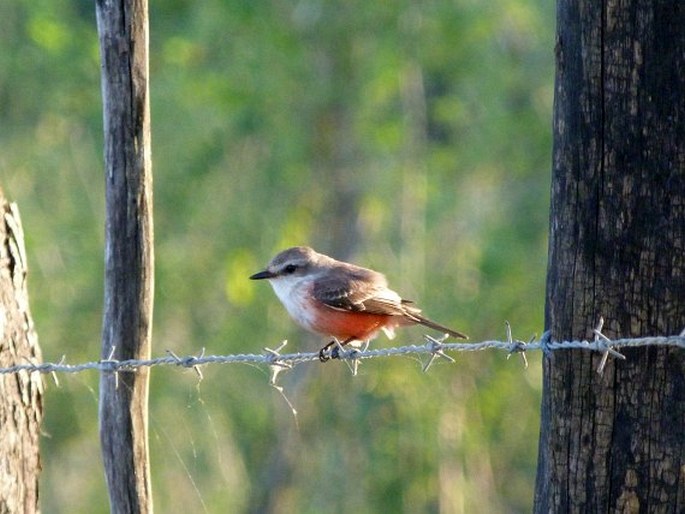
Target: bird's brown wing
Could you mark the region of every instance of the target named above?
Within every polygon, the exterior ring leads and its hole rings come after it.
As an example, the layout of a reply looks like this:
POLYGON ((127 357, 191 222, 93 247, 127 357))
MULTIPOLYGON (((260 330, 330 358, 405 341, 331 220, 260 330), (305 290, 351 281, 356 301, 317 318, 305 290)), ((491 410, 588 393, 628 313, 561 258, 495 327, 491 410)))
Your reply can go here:
POLYGON ((330 308, 355 312, 366 312, 370 314, 379 314, 399 316, 407 315, 401 299, 395 292, 387 288, 385 278, 382 274, 363 268, 352 269, 346 269, 344 273, 335 274, 316 281, 313 288, 313 293, 315 297, 330 308))

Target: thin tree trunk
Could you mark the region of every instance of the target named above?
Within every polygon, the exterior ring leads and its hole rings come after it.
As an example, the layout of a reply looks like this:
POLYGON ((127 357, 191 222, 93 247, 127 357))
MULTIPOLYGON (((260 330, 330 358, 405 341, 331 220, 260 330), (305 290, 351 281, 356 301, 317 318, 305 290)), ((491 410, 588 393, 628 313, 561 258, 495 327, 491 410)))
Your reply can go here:
MULTIPOLYGON (((678 334, 685 326, 685 4, 680 1, 558 0, 553 171, 546 323, 554 340, 589 337, 600 316, 606 319, 604 334, 612 338, 678 334)), ((596 372, 601 356, 578 350, 556 352, 543 363, 543 397, 535 512, 578 512, 685 513, 685 354, 681 349, 652 348, 625 350, 626 361, 610 360, 602 375, 596 372)))
MULTIPOLYGON (((40 465, 39 436, 42 417, 42 381, 39 373, 22 372, 0 375, 0 513, 30 514, 39 512, 38 493, 40 465)), ((27 267, 23 232, 16 204, 9 204, 0 189, 0 285, 0 367, 7 367, 17 364, 40 363, 42 358, 29 308, 27 285, 27 267)))
MULTIPOLYGON (((148 9, 146 0, 124 0, 117 2, 98 0, 96 9, 102 62, 102 89, 105 144, 106 209, 105 262, 105 289, 102 343, 102 358, 141 359, 149 357, 152 315, 153 277, 152 174, 151 169, 148 70, 148 9)), ((109 491, 111 511, 115 513, 152 513, 147 430, 148 369, 141 369, 135 372, 102 373, 100 384, 100 433, 103 457, 109 491)))

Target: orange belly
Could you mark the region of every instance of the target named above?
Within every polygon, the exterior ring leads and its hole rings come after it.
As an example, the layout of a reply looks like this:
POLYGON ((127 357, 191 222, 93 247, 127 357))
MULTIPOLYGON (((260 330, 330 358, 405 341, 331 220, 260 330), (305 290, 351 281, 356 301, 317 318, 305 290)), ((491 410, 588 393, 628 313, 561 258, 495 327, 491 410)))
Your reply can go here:
POLYGON ((397 323, 392 316, 359 312, 350 312, 326 308, 317 309, 317 314, 312 327, 313 330, 322 334, 332 336, 342 341, 350 339, 365 341, 374 338, 382 327, 395 327, 397 323))

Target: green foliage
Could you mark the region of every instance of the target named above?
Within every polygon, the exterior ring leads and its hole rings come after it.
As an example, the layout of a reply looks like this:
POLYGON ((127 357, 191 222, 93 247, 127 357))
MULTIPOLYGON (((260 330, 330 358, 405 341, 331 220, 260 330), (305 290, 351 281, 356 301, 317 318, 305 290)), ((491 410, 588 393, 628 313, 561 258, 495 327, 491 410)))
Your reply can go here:
MULTIPOLYGON (((288 337, 290 350, 315 350, 322 342, 294 327, 267 286, 246 280, 283 246, 305 243, 386 272, 397 289, 420 304, 431 317, 469 333, 473 340, 504 338, 504 319, 511 320, 516 335, 523 339, 542 328, 551 136, 553 6, 531 0, 388 2, 337 1, 261 2, 152 2, 150 43, 156 255, 155 355, 169 349, 178 354, 257 352, 288 337)), ((299 367, 281 380, 298 413, 296 420, 280 395, 268 386, 267 371, 251 367, 208 367, 200 384, 194 372, 157 368, 152 374, 150 417, 153 487, 158 512, 528 512, 531 508, 535 470, 540 382, 539 359, 533 356, 528 371, 503 354, 459 355, 456 364, 439 363, 425 376, 411 359, 364 362, 356 379, 339 363, 299 367)), ((0 184, 21 209, 29 252, 31 303, 45 359, 75 361, 98 359, 102 293, 103 185, 99 62, 94 7, 89 3, 11 0, 1 7, 4 51, 0 53, 0 184)), ((41 496, 45 512, 108 512, 97 438, 97 375, 61 376, 59 388, 48 384, 41 496)), ((396 343, 421 342, 421 329, 401 331, 396 343)))

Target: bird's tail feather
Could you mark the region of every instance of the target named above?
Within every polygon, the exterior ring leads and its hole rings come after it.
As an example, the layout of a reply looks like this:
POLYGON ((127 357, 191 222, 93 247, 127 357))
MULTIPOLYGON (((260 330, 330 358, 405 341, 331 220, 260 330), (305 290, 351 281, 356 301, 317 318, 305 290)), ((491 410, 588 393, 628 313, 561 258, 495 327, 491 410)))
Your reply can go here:
POLYGON ((456 331, 444 326, 437 323, 419 314, 412 313, 412 317, 416 318, 416 322, 420 324, 444 333, 446 333, 455 338, 462 339, 468 339, 468 336, 460 332, 456 331))

